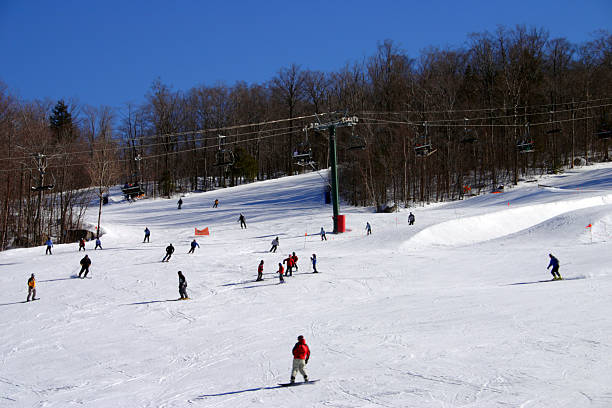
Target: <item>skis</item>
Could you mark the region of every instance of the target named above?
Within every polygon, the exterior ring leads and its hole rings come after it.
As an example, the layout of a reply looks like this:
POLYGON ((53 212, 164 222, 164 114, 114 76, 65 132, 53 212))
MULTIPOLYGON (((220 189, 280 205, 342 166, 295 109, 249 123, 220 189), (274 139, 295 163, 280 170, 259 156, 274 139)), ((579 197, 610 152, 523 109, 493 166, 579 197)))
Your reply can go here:
POLYGON ((287 387, 298 386, 302 385, 313 384, 319 381, 319 379, 314 379, 316 380, 310 380, 302 382, 286 383, 279 383, 278 385, 282 386, 283 387, 287 387))

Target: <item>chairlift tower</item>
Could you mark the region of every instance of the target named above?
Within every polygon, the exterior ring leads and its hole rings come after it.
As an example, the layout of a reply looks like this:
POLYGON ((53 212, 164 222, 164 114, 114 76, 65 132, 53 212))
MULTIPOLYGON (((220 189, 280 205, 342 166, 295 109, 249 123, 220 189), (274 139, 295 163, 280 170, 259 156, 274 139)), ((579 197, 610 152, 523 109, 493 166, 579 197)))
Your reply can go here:
POLYGON ((54 188, 53 184, 48 185, 44 185, 44 178, 46 173, 47 163, 47 156, 41 153, 37 153, 32 155, 38 169, 40 176, 38 186, 34 187, 35 186, 31 187, 32 191, 38 192, 38 208, 36 216, 35 225, 37 225, 37 232, 38 236, 34 238, 39 241, 42 236, 42 197, 43 191, 47 191, 54 188))
POLYGON ((338 119, 323 123, 312 123, 304 128, 305 133, 308 130, 320 131, 329 130, 329 149, 331 172, 331 192, 333 208, 333 219, 334 233, 338 233, 339 200, 338 186, 337 165, 336 140, 336 128, 343 127, 351 127, 357 125, 358 119, 356 116, 343 116, 338 119))

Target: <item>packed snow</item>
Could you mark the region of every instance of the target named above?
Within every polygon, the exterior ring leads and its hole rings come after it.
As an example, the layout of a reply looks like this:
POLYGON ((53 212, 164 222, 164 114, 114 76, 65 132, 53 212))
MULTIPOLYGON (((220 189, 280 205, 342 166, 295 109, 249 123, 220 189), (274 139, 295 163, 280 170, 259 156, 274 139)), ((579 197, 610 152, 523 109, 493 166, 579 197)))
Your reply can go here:
MULTIPOLYGON (((94 242, 88 242, 86 252, 92 260, 90 279, 75 279, 82 256, 77 243, 54 246, 52 255, 45 255, 45 246, 0 252, 0 325, 0 406, 5 407, 424 407, 612 407, 612 164, 603 164, 574 170, 504 190, 450 203, 405 209, 393 214, 375 214, 372 210, 341 205, 350 232, 319 238, 320 227, 332 231, 331 205, 324 205, 325 173, 313 173, 184 196, 182 210, 177 210, 177 199, 150 199, 127 203, 116 189, 110 204, 102 208, 103 250, 93 250, 94 242), (289 381, 292 358, 291 349, 301 333, 312 351, 307 369, 315 384, 286 388, 277 385, 289 381), (299 255, 299 270, 279 284, 277 265, 292 251, 299 255), (560 258, 563 281, 550 281, 549 252, 560 258), (36 273, 38 301, 25 303, 29 274, 36 273), (178 301, 178 270, 186 276, 190 300, 178 301), (187 255, 195 230, 207 227, 212 235, 197 237, 200 248, 187 255), (169 242, 177 248, 170 262, 160 263, 169 242), (265 260, 264 282, 255 282, 259 261, 265 260), (319 273, 314 275, 308 258, 316 252, 319 273), (270 243, 277 235, 281 243, 277 253, 269 253, 270 243), (248 228, 241 229, 237 218, 244 213, 248 228), (407 225, 409 210, 416 215, 416 225, 407 225), (145 226, 151 230, 150 243, 143 243, 145 226), (365 222, 372 224, 372 235, 365 236, 365 222)), ((98 208, 90 208, 87 220, 95 224, 98 208)))

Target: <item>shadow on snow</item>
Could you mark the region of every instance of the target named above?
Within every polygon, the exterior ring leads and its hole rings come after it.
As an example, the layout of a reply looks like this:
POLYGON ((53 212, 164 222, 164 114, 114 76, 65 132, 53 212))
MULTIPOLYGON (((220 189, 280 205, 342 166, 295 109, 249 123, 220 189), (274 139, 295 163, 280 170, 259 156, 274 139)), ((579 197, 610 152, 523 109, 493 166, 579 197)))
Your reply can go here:
POLYGON ((158 300, 139 302, 131 303, 127 304, 123 304, 123 306, 132 305, 140 305, 156 303, 161 303, 170 302, 179 301, 182 299, 168 299, 164 300, 158 300))
POLYGON ((207 394, 201 395, 194 399, 196 399, 196 400, 200 399, 204 399, 208 397, 223 396, 236 394, 255 391, 264 390, 283 388, 283 387, 279 385, 277 386, 260 387, 254 388, 241 390, 224 392, 224 393, 211 394, 207 394))
MULTIPOLYGON (((522 285, 535 284, 549 282, 556 282, 555 280, 549 279, 547 280, 532 281, 526 282, 519 282, 506 285, 507 286, 522 285)), ((584 276, 581 276, 577 277, 563 278, 563 279, 559 281, 564 281, 575 280, 586 279, 586 277, 584 276)))

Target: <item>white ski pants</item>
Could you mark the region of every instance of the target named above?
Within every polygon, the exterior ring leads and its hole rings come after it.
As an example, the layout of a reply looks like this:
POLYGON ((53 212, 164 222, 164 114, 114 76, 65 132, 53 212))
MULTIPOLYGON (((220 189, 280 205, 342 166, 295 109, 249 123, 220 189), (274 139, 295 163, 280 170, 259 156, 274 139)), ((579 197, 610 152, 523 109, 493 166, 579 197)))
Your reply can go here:
POLYGON ((293 364, 291 378, 295 378, 298 372, 299 371, 306 380, 307 377, 307 373, 305 369, 305 360, 303 359, 297 359, 293 358, 293 364))

